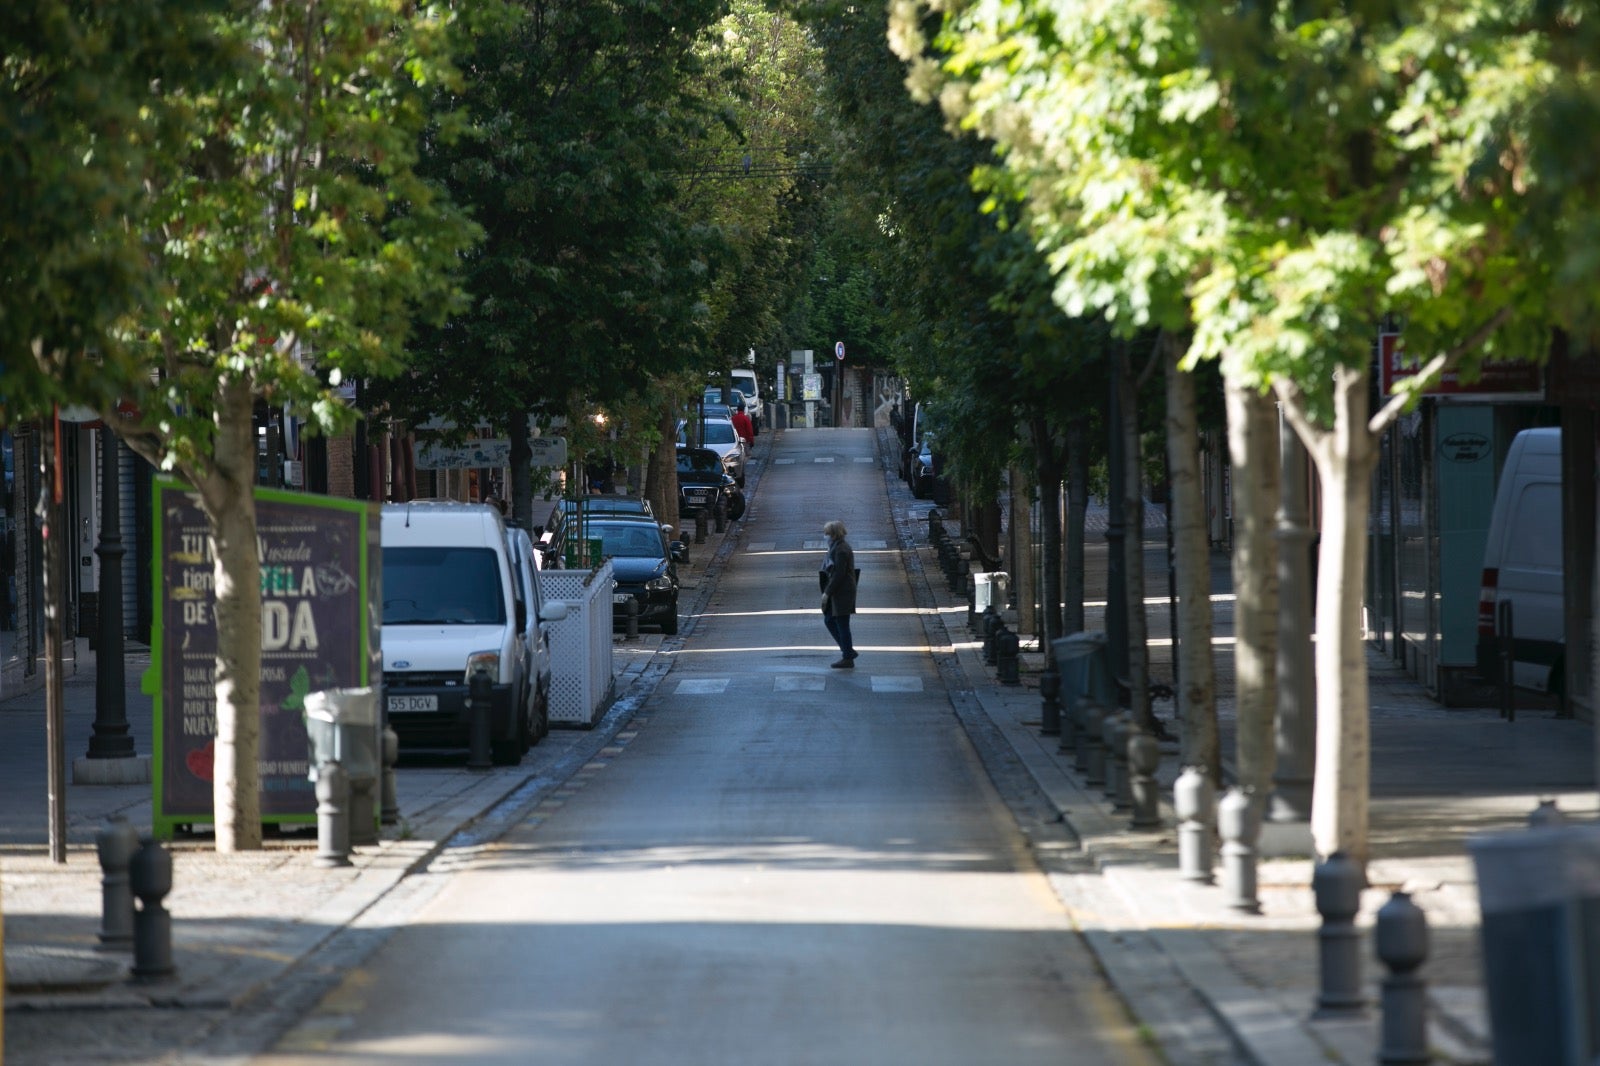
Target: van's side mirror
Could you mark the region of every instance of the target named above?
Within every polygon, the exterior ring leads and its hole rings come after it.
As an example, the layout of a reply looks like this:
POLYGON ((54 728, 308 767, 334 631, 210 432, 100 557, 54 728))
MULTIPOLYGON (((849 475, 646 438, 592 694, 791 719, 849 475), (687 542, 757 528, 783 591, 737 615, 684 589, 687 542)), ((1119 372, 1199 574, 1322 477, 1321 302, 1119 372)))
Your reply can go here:
POLYGON ((543 604, 541 610, 541 620, 546 622, 564 620, 568 615, 568 605, 565 601, 557 600, 546 600, 543 604))

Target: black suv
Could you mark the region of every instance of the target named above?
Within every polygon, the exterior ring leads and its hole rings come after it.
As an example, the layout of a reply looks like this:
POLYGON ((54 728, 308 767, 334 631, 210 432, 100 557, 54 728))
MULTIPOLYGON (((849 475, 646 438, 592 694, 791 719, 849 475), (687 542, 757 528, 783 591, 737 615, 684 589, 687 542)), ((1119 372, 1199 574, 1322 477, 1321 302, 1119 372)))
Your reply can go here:
POLYGON ((719 505, 725 508, 725 515, 730 520, 738 520, 745 510, 745 499, 734 478, 726 474, 719 454, 711 449, 680 445, 677 450, 677 478, 680 496, 680 515, 689 519, 700 514, 713 515, 719 505))

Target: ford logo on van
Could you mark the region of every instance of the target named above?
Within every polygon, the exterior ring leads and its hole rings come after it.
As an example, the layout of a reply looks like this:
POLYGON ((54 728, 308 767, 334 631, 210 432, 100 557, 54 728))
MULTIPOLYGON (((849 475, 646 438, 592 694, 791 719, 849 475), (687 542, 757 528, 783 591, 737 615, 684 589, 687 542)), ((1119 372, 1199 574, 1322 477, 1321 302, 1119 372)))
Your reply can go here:
POLYGON ((392 667, 396 669, 405 669, 411 667, 411 662, 404 660, 396 660, 391 663, 392 667))

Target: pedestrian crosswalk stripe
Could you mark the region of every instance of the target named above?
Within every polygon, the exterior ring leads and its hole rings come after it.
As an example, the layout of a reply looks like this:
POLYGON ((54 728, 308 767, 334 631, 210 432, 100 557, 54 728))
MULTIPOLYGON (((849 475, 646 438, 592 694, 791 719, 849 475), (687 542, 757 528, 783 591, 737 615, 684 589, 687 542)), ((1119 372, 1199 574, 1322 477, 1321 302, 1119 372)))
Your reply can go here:
POLYGON ((923 683, 921 677, 913 676, 874 675, 870 678, 872 691, 881 693, 900 692, 923 692, 923 683))
POLYGON ((860 456, 854 457, 853 461, 859 463, 871 463, 875 461, 873 457, 860 456))
POLYGON ((776 542, 749 542, 745 549, 750 552, 770 552, 776 549, 776 542))
POLYGON ((813 462, 818 463, 832 463, 836 460, 831 456, 820 456, 814 458, 813 462))
POLYGON ((791 458, 780 458, 772 460, 772 465, 791 465, 796 461, 791 458))
POLYGON ((679 695, 717 695, 725 692, 729 683, 730 678, 695 678, 680 680, 674 692, 679 695))
POLYGON ((854 547, 861 550, 865 550, 870 549, 879 550, 887 548, 887 541, 880 539, 865 539, 854 542, 854 547))
POLYGON ((824 691, 826 686, 826 678, 821 676, 803 675, 780 675, 775 678, 774 690, 778 692, 824 691))
MULTIPOLYGON (((887 548, 887 541, 882 539, 864 539, 852 542, 852 547, 857 550, 879 550, 887 548)), ((827 540, 807 540, 802 543, 802 550, 826 550, 828 546, 827 540)))

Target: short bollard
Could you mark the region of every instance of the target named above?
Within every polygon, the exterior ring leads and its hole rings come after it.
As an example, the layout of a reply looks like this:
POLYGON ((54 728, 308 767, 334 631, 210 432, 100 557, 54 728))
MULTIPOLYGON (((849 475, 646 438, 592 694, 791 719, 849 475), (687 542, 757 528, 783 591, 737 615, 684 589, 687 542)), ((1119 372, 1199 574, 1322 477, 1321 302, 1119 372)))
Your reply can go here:
POLYGON ((486 770, 491 769, 492 681, 487 671, 480 669, 473 673, 469 685, 468 732, 468 753, 467 768, 475 770, 486 770))
POLYGON ((1229 789, 1218 805, 1218 826, 1222 844, 1221 851, 1222 883, 1228 907, 1249 913, 1259 913, 1256 842, 1260 826, 1260 816, 1250 790, 1243 788, 1229 789))
POLYGON ((1566 817, 1558 807, 1554 799, 1539 800, 1537 807, 1528 816, 1527 821, 1529 828, 1549 828, 1558 827, 1566 824, 1566 817))
POLYGON ((719 502, 714 509, 713 520, 713 527, 715 532, 719 534, 724 533, 726 528, 726 508, 724 503, 719 502))
POLYGON ((132 947, 134 936, 134 900, 130 884, 130 863, 140 846, 139 834, 123 816, 113 815, 96 835, 97 852, 102 872, 102 924, 98 934, 100 951, 126 951, 132 947))
POLYGON ((1214 803, 1214 789, 1209 777, 1202 767, 1192 765, 1184 767, 1174 784, 1174 807, 1178 818, 1179 876, 1186 880, 1208 883, 1213 881, 1213 848, 1211 819, 1214 803))
POLYGON ((1360 935, 1355 923, 1365 878, 1360 866, 1342 852, 1335 852, 1315 867, 1312 883, 1316 907, 1323 920, 1319 930, 1319 992, 1316 1009, 1319 1015, 1345 1015, 1363 1009, 1364 1001, 1361 992, 1360 935))
POLYGON ((1119 787, 1118 774, 1125 764, 1119 764, 1117 757, 1116 732, 1120 711, 1108 710, 1101 720, 1100 740, 1102 749, 1105 753, 1103 759, 1104 766, 1102 788, 1102 792, 1105 797, 1114 801, 1119 787))
POLYGON ((1062 721, 1059 697, 1061 684, 1060 676, 1055 667, 1053 657, 1047 655, 1045 667, 1040 676, 1041 720, 1041 736, 1059 736, 1062 732, 1062 721))
POLYGON ((398 823, 400 815, 397 796, 397 778, 396 773, 399 751, 398 735, 386 719, 381 734, 381 760, 382 758, 380 822, 384 825, 394 825, 398 823))
POLYGON ((1385 1066, 1421 1066, 1431 1061, 1427 1038, 1426 982, 1418 972, 1428 954, 1429 938, 1426 916, 1405 891, 1396 891, 1376 915, 1375 946, 1377 957, 1389 972, 1381 981, 1381 1014, 1379 1062, 1385 1066))
POLYGON ((970 574, 970 563, 965 551, 957 551, 954 557, 948 583, 951 593, 960 593, 970 574))
POLYGON ((335 761, 325 761, 318 765, 315 793, 317 799, 316 816, 318 848, 312 864, 322 868, 331 868, 351 865, 349 812, 347 807, 349 792, 347 777, 342 767, 335 761))
POLYGON ((1128 810, 1132 807, 1131 768, 1129 757, 1129 745, 1132 734, 1133 720, 1131 711, 1123 711, 1115 716, 1111 739, 1112 751, 1115 763, 1115 787, 1112 797, 1114 810, 1128 810))
POLYGON ((375 777, 347 773, 346 778, 349 843, 351 847, 377 844, 380 838, 377 829, 378 810, 377 781, 375 777))
POLYGON ((1099 707, 1088 696, 1081 696, 1071 702, 1068 713, 1073 722, 1076 735, 1076 747, 1074 753, 1074 769, 1084 774, 1086 783, 1093 784, 1088 775, 1091 753, 1093 749, 1093 737, 1098 733, 1098 727, 1092 727, 1090 721, 1091 707, 1099 707))
POLYGON ((695 516, 695 544, 704 544, 707 536, 707 517, 703 507, 695 516))
POLYGON ((1160 761, 1160 748, 1155 736, 1135 723, 1131 724, 1127 746, 1132 808, 1130 827, 1136 829, 1152 828, 1161 825, 1159 809, 1160 789, 1157 777, 1160 761))
POLYGON ((977 584, 975 579, 975 575, 969 574, 966 583, 965 589, 967 604, 966 621, 969 629, 974 626, 978 614, 976 604, 977 600, 976 591, 977 584))
POLYGON ((139 981, 160 981, 169 979, 177 973, 173 958, 171 916, 162 902, 172 889, 173 867, 171 855, 150 836, 145 835, 130 862, 129 871, 131 891, 138 904, 133 920, 133 943, 132 976, 139 981))
POLYGON ((1019 668, 1020 648, 1018 635, 1014 632, 1003 628, 995 637, 995 662, 998 680, 1001 684, 1016 685, 1020 683, 1019 668))
POLYGON ((625 639, 634 640, 639 637, 638 605, 637 597, 629 596, 624 608, 625 620, 625 639))
POLYGON ((986 665, 995 666, 997 659, 997 641, 999 633, 1005 629, 1004 622, 992 608, 985 615, 983 647, 983 656, 986 665))
POLYGON ((934 542, 945 533, 942 524, 942 514, 936 506, 930 509, 927 516, 930 543, 934 542))
POLYGON ((1084 730, 1083 743, 1079 748, 1085 757, 1083 769, 1085 776, 1085 784, 1091 787, 1104 784, 1106 777, 1106 751, 1103 740, 1103 722, 1108 710, 1098 702, 1086 701, 1081 706, 1084 730))

